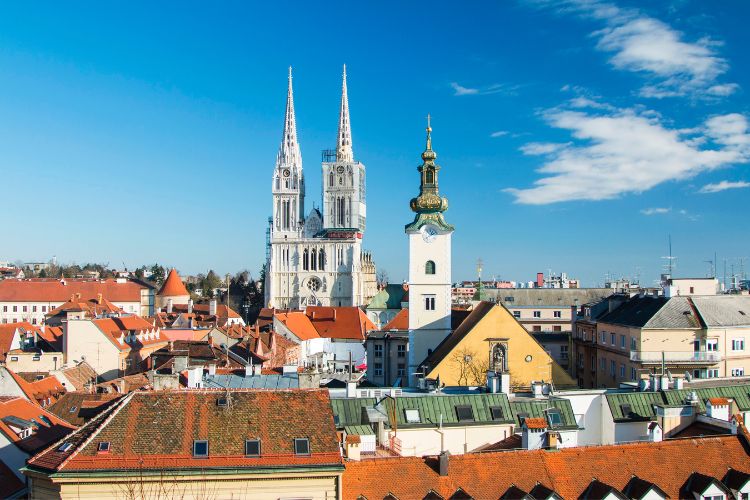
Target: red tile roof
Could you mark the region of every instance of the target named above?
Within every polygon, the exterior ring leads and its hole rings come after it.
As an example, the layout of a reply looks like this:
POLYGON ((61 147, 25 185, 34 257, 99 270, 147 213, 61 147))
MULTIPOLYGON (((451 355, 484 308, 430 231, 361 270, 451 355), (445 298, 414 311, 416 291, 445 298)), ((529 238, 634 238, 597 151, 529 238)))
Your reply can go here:
POLYGON ((712 406, 725 406, 729 405, 729 401, 727 398, 719 397, 712 397, 714 398, 709 398, 709 401, 712 406))
POLYGON ((523 421, 527 428, 532 429, 542 429, 547 428, 547 421, 543 418, 538 418, 535 417, 531 418, 525 418, 523 421))
POLYGON ((274 317, 280 321, 296 336, 303 341, 319 337, 318 333, 307 315, 302 312, 296 311, 290 312, 277 312, 274 317))
POLYGON ((57 402, 48 408, 48 411, 56 415, 61 419, 75 426, 81 426, 116 402, 120 398, 125 396, 117 393, 104 393, 68 392, 59 398, 57 402))
POLYGON ((361 495, 369 499, 382 498, 391 493, 400 499, 423 498, 428 491, 433 490, 447 499, 460 488, 473 497, 479 499, 497 498, 513 484, 528 492, 539 482, 565 498, 579 498, 595 477, 621 491, 634 475, 656 484, 672 498, 681 498, 680 489, 694 470, 721 480, 730 466, 745 472, 750 471, 750 459, 745 436, 723 436, 698 439, 669 440, 657 443, 646 442, 608 446, 569 448, 553 452, 540 450, 495 452, 463 455, 449 457, 449 476, 439 476, 436 457, 410 457, 347 462, 343 480, 343 499, 355 499, 361 495), (396 481, 382 480, 385 478, 400 478, 396 481))
POLYGON ((409 308, 403 308, 397 313, 395 317, 384 326, 383 325, 382 330, 409 330, 409 308))
POLYGON ((6 368, 7 373, 9 373, 26 396, 32 401, 46 404, 47 400, 52 404, 58 397, 66 392, 65 388, 59 380, 53 376, 49 376, 33 382, 28 382, 20 376, 12 371, 6 368))
POLYGON ((56 352, 62 352, 63 348, 63 331, 62 327, 56 327, 45 325, 43 329, 40 329, 39 334, 56 352))
POLYGON ((162 338, 159 329, 140 316, 134 315, 124 316, 98 319, 92 320, 92 323, 99 328, 116 347, 122 351, 131 349, 134 347, 139 348, 143 346, 153 345, 166 343, 167 339, 162 338), (120 342, 121 336, 126 337, 130 334, 139 337, 133 342, 129 343, 125 341, 120 342))
POLYGON ((327 338, 355 339, 364 341, 368 331, 377 329, 374 324, 359 307, 335 307, 311 306, 306 308, 305 312, 320 337, 327 338))
POLYGON ((8 439, 21 449, 27 452, 35 452, 72 431, 75 427, 62 420, 55 415, 43 409, 33 402, 20 397, 0 399, 0 432, 6 435, 8 439), (29 421, 33 419, 37 427, 31 436, 21 439, 9 426, 5 421, 6 417, 14 417, 29 421))
POLYGON ((226 396, 226 391, 183 391, 134 392, 66 439, 75 446, 65 452, 59 452, 59 442, 28 461, 30 466, 53 471, 120 469, 153 469, 233 467, 253 468, 326 465, 340 467, 342 463, 332 411, 327 390, 297 390, 275 391, 239 390, 230 392, 228 407, 218 407, 217 398, 226 396), (260 458, 245 458, 245 439, 261 439, 262 453, 260 458), (206 458, 195 458, 192 454, 193 440, 208 439, 210 455, 206 458), (309 438, 310 456, 295 455, 294 438, 309 438), (105 456, 96 454, 99 442, 110 442, 110 452, 105 456))
POLYGON ((62 279, 41 279, 37 278, 20 280, 13 279, 0 281, 0 301, 7 302, 65 302, 69 300, 72 294, 79 294, 84 299, 96 298, 100 293, 109 300, 116 302, 141 302, 141 291, 146 286, 130 281, 119 283, 114 279, 100 280, 66 278, 62 279))
POLYGON ((158 293, 158 295, 166 297, 174 297, 189 296, 189 293, 176 270, 177 269, 172 268, 158 293))
POLYGON ((28 322, 19 322, 17 323, 0 324, 0 361, 5 361, 6 354, 12 349, 12 342, 19 327, 22 327, 30 329, 37 329, 28 322))
POLYGON ((53 317, 68 312, 85 312, 89 318, 104 314, 124 313, 123 310, 105 298, 98 296, 96 298, 84 299, 77 297, 72 297, 66 302, 47 313, 46 317, 53 317))

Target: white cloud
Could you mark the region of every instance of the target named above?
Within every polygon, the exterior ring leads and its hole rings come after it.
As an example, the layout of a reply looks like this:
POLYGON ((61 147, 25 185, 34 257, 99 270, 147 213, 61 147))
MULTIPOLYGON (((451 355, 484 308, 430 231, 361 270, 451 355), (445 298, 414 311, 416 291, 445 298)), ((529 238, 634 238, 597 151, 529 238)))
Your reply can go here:
POLYGON ((597 49, 612 54, 610 62, 615 68, 643 74, 653 80, 641 89, 641 96, 657 98, 691 95, 698 97, 724 97, 736 91, 740 87, 734 83, 715 83, 729 68, 727 61, 716 53, 718 42, 705 38, 694 41, 686 41, 684 35, 667 24, 635 9, 620 8, 613 3, 596 0, 559 0, 534 2, 546 6, 553 6, 560 12, 578 14, 604 22, 606 26, 592 34, 598 40, 597 49))
POLYGON ((713 183, 707 184, 700 189, 699 193, 715 193, 720 192, 725 190, 734 189, 746 188, 750 187, 750 182, 740 181, 735 181, 735 182, 723 180, 717 183, 713 183))
POLYGON ((451 82, 450 85, 454 92, 454 96, 477 95, 485 95, 501 93, 512 95, 516 93, 518 86, 514 85, 500 84, 494 84, 484 87, 475 88, 465 87, 456 82, 451 82))
POLYGON ((653 215, 657 215, 666 214, 670 212, 671 212, 672 208, 655 207, 654 208, 650 208, 642 209, 640 212, 644 215, 650 216, 653 215))
POLYGON ((502 130, 500 131, 496 131, 490 134, 490 137, 495 138, 496 138, 508 135, 510 133, 507 131, 502 130))
POLYGON ((601 200, 614 198, 626 194, 646 191, 664 182, 688 179, 702 172, 712 170, 735 163, 750 162, 750 133, 747 118, 738 114, 716 116, 706 121, 698 130, 698 135, 688 135, 664 125, 657 114, 633 109, 618 109, 614 111, 582 110, 559 107, 547 111, 542 115, 551 127, 569 131, 576 143, 545 151, 539 143, 530 143, 521 148, 525 154, 547 154, 545 162, 538 170, 543 176, 535 182, 533 187, 523 189, 511 188, 504 190, 514 195, 518 204, 546 204, 575 200, 601 200))
POLYGON ((551 154, 561 150, 572 143, 559 144, 561 143, 552 143, 532 142, 524 145, 519 148, 525 155, 534 156, 551 154))

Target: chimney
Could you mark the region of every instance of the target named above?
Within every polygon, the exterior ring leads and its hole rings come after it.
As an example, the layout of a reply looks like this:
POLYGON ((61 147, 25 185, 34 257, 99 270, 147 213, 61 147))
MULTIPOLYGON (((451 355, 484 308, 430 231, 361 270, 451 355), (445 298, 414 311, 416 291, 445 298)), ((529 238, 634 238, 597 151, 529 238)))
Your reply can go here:
POLYGON ((190 299, 188 301, 188 314, 192 313, 193 311, 193 301, 194 300, 190 299))
POLYGON ((449 475, 449 451, 442 451, 439 456, 439 472, 440 476, 445 477, 449 475))
POLYGON ((173 302, 171 298, 170 297, 167 301, 167 313, 170 314, 173 312, 173 302))
POLYGON ((663 438, 663 434, 661 426, 656 422, 651 422, 648 426, 648 441, 653 442, 661 442, 663 438))
POLYGON ((217 300, 215 299, 211 299, 209 303, 209 315, 214 316, 216 316, 217 312, 217 300))
POLYGON ((544 274, 542 273, 537 273, 537 275, 535 285, 538 288, 542 288, 544 285, 544 274))
POLYGON ((245 377, 248 377, 254 375, 255 369, 254 365, 252 363, 245 366, 245 377))

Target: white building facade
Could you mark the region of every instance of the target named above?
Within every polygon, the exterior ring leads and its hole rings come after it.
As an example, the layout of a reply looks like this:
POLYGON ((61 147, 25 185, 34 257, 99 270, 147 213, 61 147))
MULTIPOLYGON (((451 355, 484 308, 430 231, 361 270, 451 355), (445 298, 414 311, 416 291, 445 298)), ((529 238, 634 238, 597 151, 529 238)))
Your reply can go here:
POLYGON ((273 175, 273 211, 268 234, 268 258, 266 266, 265 301, 269 307, 288 309, 302 309, 309 305, 338 306, 358 306, 367 304, 374 293, 375 269, 370 255, 361 249, 366 220, 365 185, 365 165, 354 160, 346 81, 346 71, 344 67, 337 145, 335 152, 324 153, 322 168, 322 213, 314 207, 305 218, 304 206, 305 186, 301 154, 297 137, 291 74, 290 68, 284 132, 273 175))

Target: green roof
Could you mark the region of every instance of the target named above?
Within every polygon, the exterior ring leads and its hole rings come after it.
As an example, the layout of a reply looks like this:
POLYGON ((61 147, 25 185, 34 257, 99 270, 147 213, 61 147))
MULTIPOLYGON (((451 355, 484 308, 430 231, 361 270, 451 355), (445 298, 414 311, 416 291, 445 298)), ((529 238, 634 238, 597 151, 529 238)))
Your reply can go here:
POLYGON ((631 393, 623 393, 607 394, 606 396, 614 421, 646 421, 654 419, 656 417, 653 405, 665 403, 661 392, 633 392, 631 393), (630 412, 626 414, 623 410, 623 405, 630 405, 630 412))
POLYGON ((355 426, 362 425, 362 407, 373 407, 376 402, 375 398, 337 398, 331 400, 331 404, 337 428, 341 429, 347 426, 355 426))
POLYGON ((390 410, 392 404, 396 404, 396 414, 398 428, 421 427, 434 427, 441 423, 446 426, 465 425, 482 425, 504 423, 513 423, 513 417, 507 395, 503 394, 482 394, 478 395, 452 395, 436 396, 402 397, 386 400, 390 410), (473 420, 460 421, 456 411, 456 406, 468 406, 472 408, 473 420), (419 410, 420 423, 406 422, 406 409, 414 409, 419 410), (492 407, 499 407, 502 411, 502 416, 494 420, 491 411, 492 407))
POLYGON ((563 399, 549 398, 551 399, 527 400, 513 400, 510 404, 517 425, 521 425, 519 414, 526 413, 528 417, 535 418, 543 418, 547 419, 547 409, 554 408, 558 410, 563 424, 555 428, 560 429, 579 429, 576 421, 571 402, 567 399, 563 399))
POLYGON ((737 385, 705 388, 694 388, 679 390, 672 390, 660 392, 639 392, 607 394, 606 397, 615 422, 652 420, 656 417, 653 405, 679 406, 684 405, 686 400, 691 393, 695 392, 699 400, 699 411, 705 411, 705 403, 709 398, 720 397, 733 399, 741 412, 750 411, 750 384, 741 384, 737 385), (629 404, 631 408, 631 414, 625 415, 622 410, 622 404, 629 404))
POLYGON ((374 435, 375 433, 372 428, 368 425, 353 425, 347 426, 344 429, 348 435, 374 435))
POLYGON ((368 310, 375 309, 401 309, 401 302, 406 292, 403 287, 403 285, 397 284, 388 284, 373 297, 367 307, 368 310))

